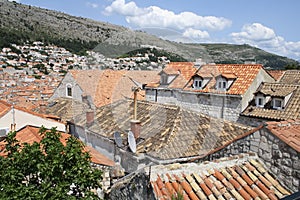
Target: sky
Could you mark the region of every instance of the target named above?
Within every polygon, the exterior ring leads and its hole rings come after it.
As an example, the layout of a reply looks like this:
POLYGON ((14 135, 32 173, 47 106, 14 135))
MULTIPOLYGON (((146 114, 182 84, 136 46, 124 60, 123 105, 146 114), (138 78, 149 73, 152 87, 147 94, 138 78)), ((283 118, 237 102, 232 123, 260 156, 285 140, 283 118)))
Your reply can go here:
POLYGON ((300 61, 300 1, 298 0, 185 0, 18 0, 19 3, 60 11, 72 15, 79 16, 123 26, 136 30, 143 30, 159 36, 163 38, 180 42, 210 43, 248 44, 275 54, 295 59, 300 61))

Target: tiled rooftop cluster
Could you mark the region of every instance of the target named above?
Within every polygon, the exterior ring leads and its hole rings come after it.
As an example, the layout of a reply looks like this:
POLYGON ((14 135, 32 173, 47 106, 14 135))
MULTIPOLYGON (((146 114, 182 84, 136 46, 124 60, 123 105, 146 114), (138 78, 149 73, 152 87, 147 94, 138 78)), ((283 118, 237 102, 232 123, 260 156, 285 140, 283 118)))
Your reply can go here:
POLYGON ((38 107, 46 102, 50 98, 62 79, 62 77, 58 76, 54 76, 50 75, 46 77, 41 79, 37 79, 30 75, 26 75, 26 71, 17 71, 13 70, 13 73, 1 72, 0 70, 0 99, 4 100, 10 103, 32 110, 38 107))
POLYGON ((271 120, 277 120, 300 119, 300 74, 299 70, 289 70, 284 72, 284 73, 277 83, 263 83, 257 90, 254 94, 261 94, 266 97, 270 97, 263 107, 256 106, 255 97, 246 109, 242 113, 243 116, 253 117, 271 120), (272 104, 272 98, 280 98, 285 99, 285 106, 281 109, 273 109, 272 104), (288 99, 286 98, 290 95, 288 99))
POLYGON ((182 194, 184 199, 190 199, 194 200, 201 199, 270 199, 280 199, 291 193, 271 175, 256 156, 250 156, 246 158, 240 157, 231 157, 213 162, 207 162, 200 164, 176 164, 164 166, 151 167, 151 184, 154 190, 155 195, 157 200, 169 200, 176 196, 178 193, 182 194))
MULTIPOLYGON (((214 148, 220 147, 227 142, 244 133, 251 130, 249 127, 226 121, 219 120, 175 106, 152 103, 142 101, 138 101, 137 117, 141 122, 141 132, 137 144, 137 153, 146 153, 151 156, 161 159, 170 159, 195 156, 207 153, 214 148)), ((127 146, 126 141, 127 134, 130 129, 130 120, 133 119, 133 100, 122 100, 115 103, 98 108, 95 112, 95 118, 94 122, 88 129, 107 138, 113 138, 114 131, 118 131, 122 134, 124 146, 127 146)), ((55 113, 59 110, 64 110, 63 107, 67 107, 71 112, 76 104, 72 104, 72 100, 62 99, 57 101, 51 108, 51 112, 55 113)), ((86 127, 86 110, 81 110, 81 114, 74 117, 75 124, 86 127)), ((67 115, 69 113, 61 113, 67 115)), ((61 118, 67 118, 63 116, 61 118)))

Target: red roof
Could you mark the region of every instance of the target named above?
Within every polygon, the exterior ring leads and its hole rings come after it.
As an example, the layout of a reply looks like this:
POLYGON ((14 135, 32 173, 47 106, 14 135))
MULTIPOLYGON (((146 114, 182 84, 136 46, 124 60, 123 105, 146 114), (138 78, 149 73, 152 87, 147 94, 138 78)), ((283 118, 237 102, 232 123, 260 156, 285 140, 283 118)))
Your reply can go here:
POLYGON ((267 129, 281 140, 294 149, 298 152, 300 152, 300 119, 296 120, 292 120, 277 122, 266 122, 267 124, 267 129))
POLYGON ((212 199, 280 199, 290 194, 290 192, 273 177, 268 172, 268 171, 257 157, 242 158, 240 154, 239 156, 224 159, 213 162, 207 162, 200 164, 191 163, 189 164, 175 164, 164 166, 155 166, 151 167, 151 176, 150 180, 156 199, 163 200, 169 200, 176 196, 180 192, 185 200, 212 199))
MULTIPOLYGON (((26 126, 18 131, 16 137, 17 140, 21 143, 26 143, 31 144, 35 142, 39 142, 43 139, 39 133, 40 128, 31 126, 26 126)), ((91 161, 96 164, 104 165, 109 166, 114 166, 114 161, 111 160, 97 151, 93 148, 89 146, 85 146, 83 151, 89 152, 91 156, 91 161)), ((61 135, 60 141, 65 145, 67 140, 71 135, 61 132, 60 131, 61 135)), ((5 156, 5 152, 1 151, 1 148, 0 150, 0 156, 5 156)), ((4 147, 4 141, 0 142, 0 146, 4 147)))

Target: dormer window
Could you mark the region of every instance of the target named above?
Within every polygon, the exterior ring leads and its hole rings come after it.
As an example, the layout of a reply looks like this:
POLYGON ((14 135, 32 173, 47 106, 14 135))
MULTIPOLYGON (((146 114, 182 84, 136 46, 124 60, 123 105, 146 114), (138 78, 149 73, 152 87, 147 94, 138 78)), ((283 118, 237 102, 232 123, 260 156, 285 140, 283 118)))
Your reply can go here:
POLYGON ((283 99, 278 98, 274 98, 273 101, 273 108, 276 109, 282 109, 283 107, 283 99))
POLYGON ((225 73, 223 74, 222 74, 216 77, 217 84, 216 85, 216 89, 219 90, 223 91, 229 89, 232 84, 237 77, 233 74, 229 73, 225 73))
POLYGON ((72 97, 72 85, 71 84, 67 84, 66 87, 66 96, 68 97, 72 97))
POLYGON ((202 89, 203 85, 203 79, 199 77, 195 77, 193 83, 193 88, 198 89, 202 89))

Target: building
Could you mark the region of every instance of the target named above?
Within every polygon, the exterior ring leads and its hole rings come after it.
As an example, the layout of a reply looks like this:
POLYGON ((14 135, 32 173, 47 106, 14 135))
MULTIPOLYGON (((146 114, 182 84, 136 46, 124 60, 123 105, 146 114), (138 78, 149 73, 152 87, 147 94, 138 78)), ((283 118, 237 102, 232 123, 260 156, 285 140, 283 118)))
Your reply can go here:
POLYGON ((254 93, 254 96, 248 107, 243 111, 240 118, 240 122, 252 125, 257 125, 267 121, 275 121, 290 120, 295 120, 300 118, 300 70, 289 70, 284 72, 280 79, 275 83, 262 83, 254 93))
MULTIPOLYGON (((133 87, 140 87, 158 77, 156 71, 144 71, 106 70, 70 70, 66 75, 54 93, 50 100, 53 100, 57 98, 64 97, 70 98, 81 102, 85 101, 89 101, 92 106, 100 107, 101 106, 106 105, 121 99, 128 98, 133 98, 134 94, 132 90, 133 87)), ((144 93, 140 90, 138 97, 140 99, 144 99, 144 93)))
POLYGON ((215 117, 222 118, 233 121, 238 121, 239 115, 248 105, 249 101, 253 99, 253 94, 262 82, 274 82, 275 80, 264 70, 262 65, 256 64, 210 64, 198 66, 190 62, 175 62, 169 64, 159 73, 160 77, 160 81, 151 83, 146 86, 146 100, 162 103, 171 103, 215 117))
POLYGON ((51 115, 46 115, 33 112, 23 108, 21 108, 17 106, 9 104, 1 100, 0 101, 0 128, 8 128, 8 130, 13 130, 17 131, 26 126, 29 125, 40 127, 43 126, 46 128, 51 129, 52 127, 56 127, 58 131, 62 131, 65 132, 66 130, 66 124, 63 123, 53 119, 59 119, 58 117, 51 115))

